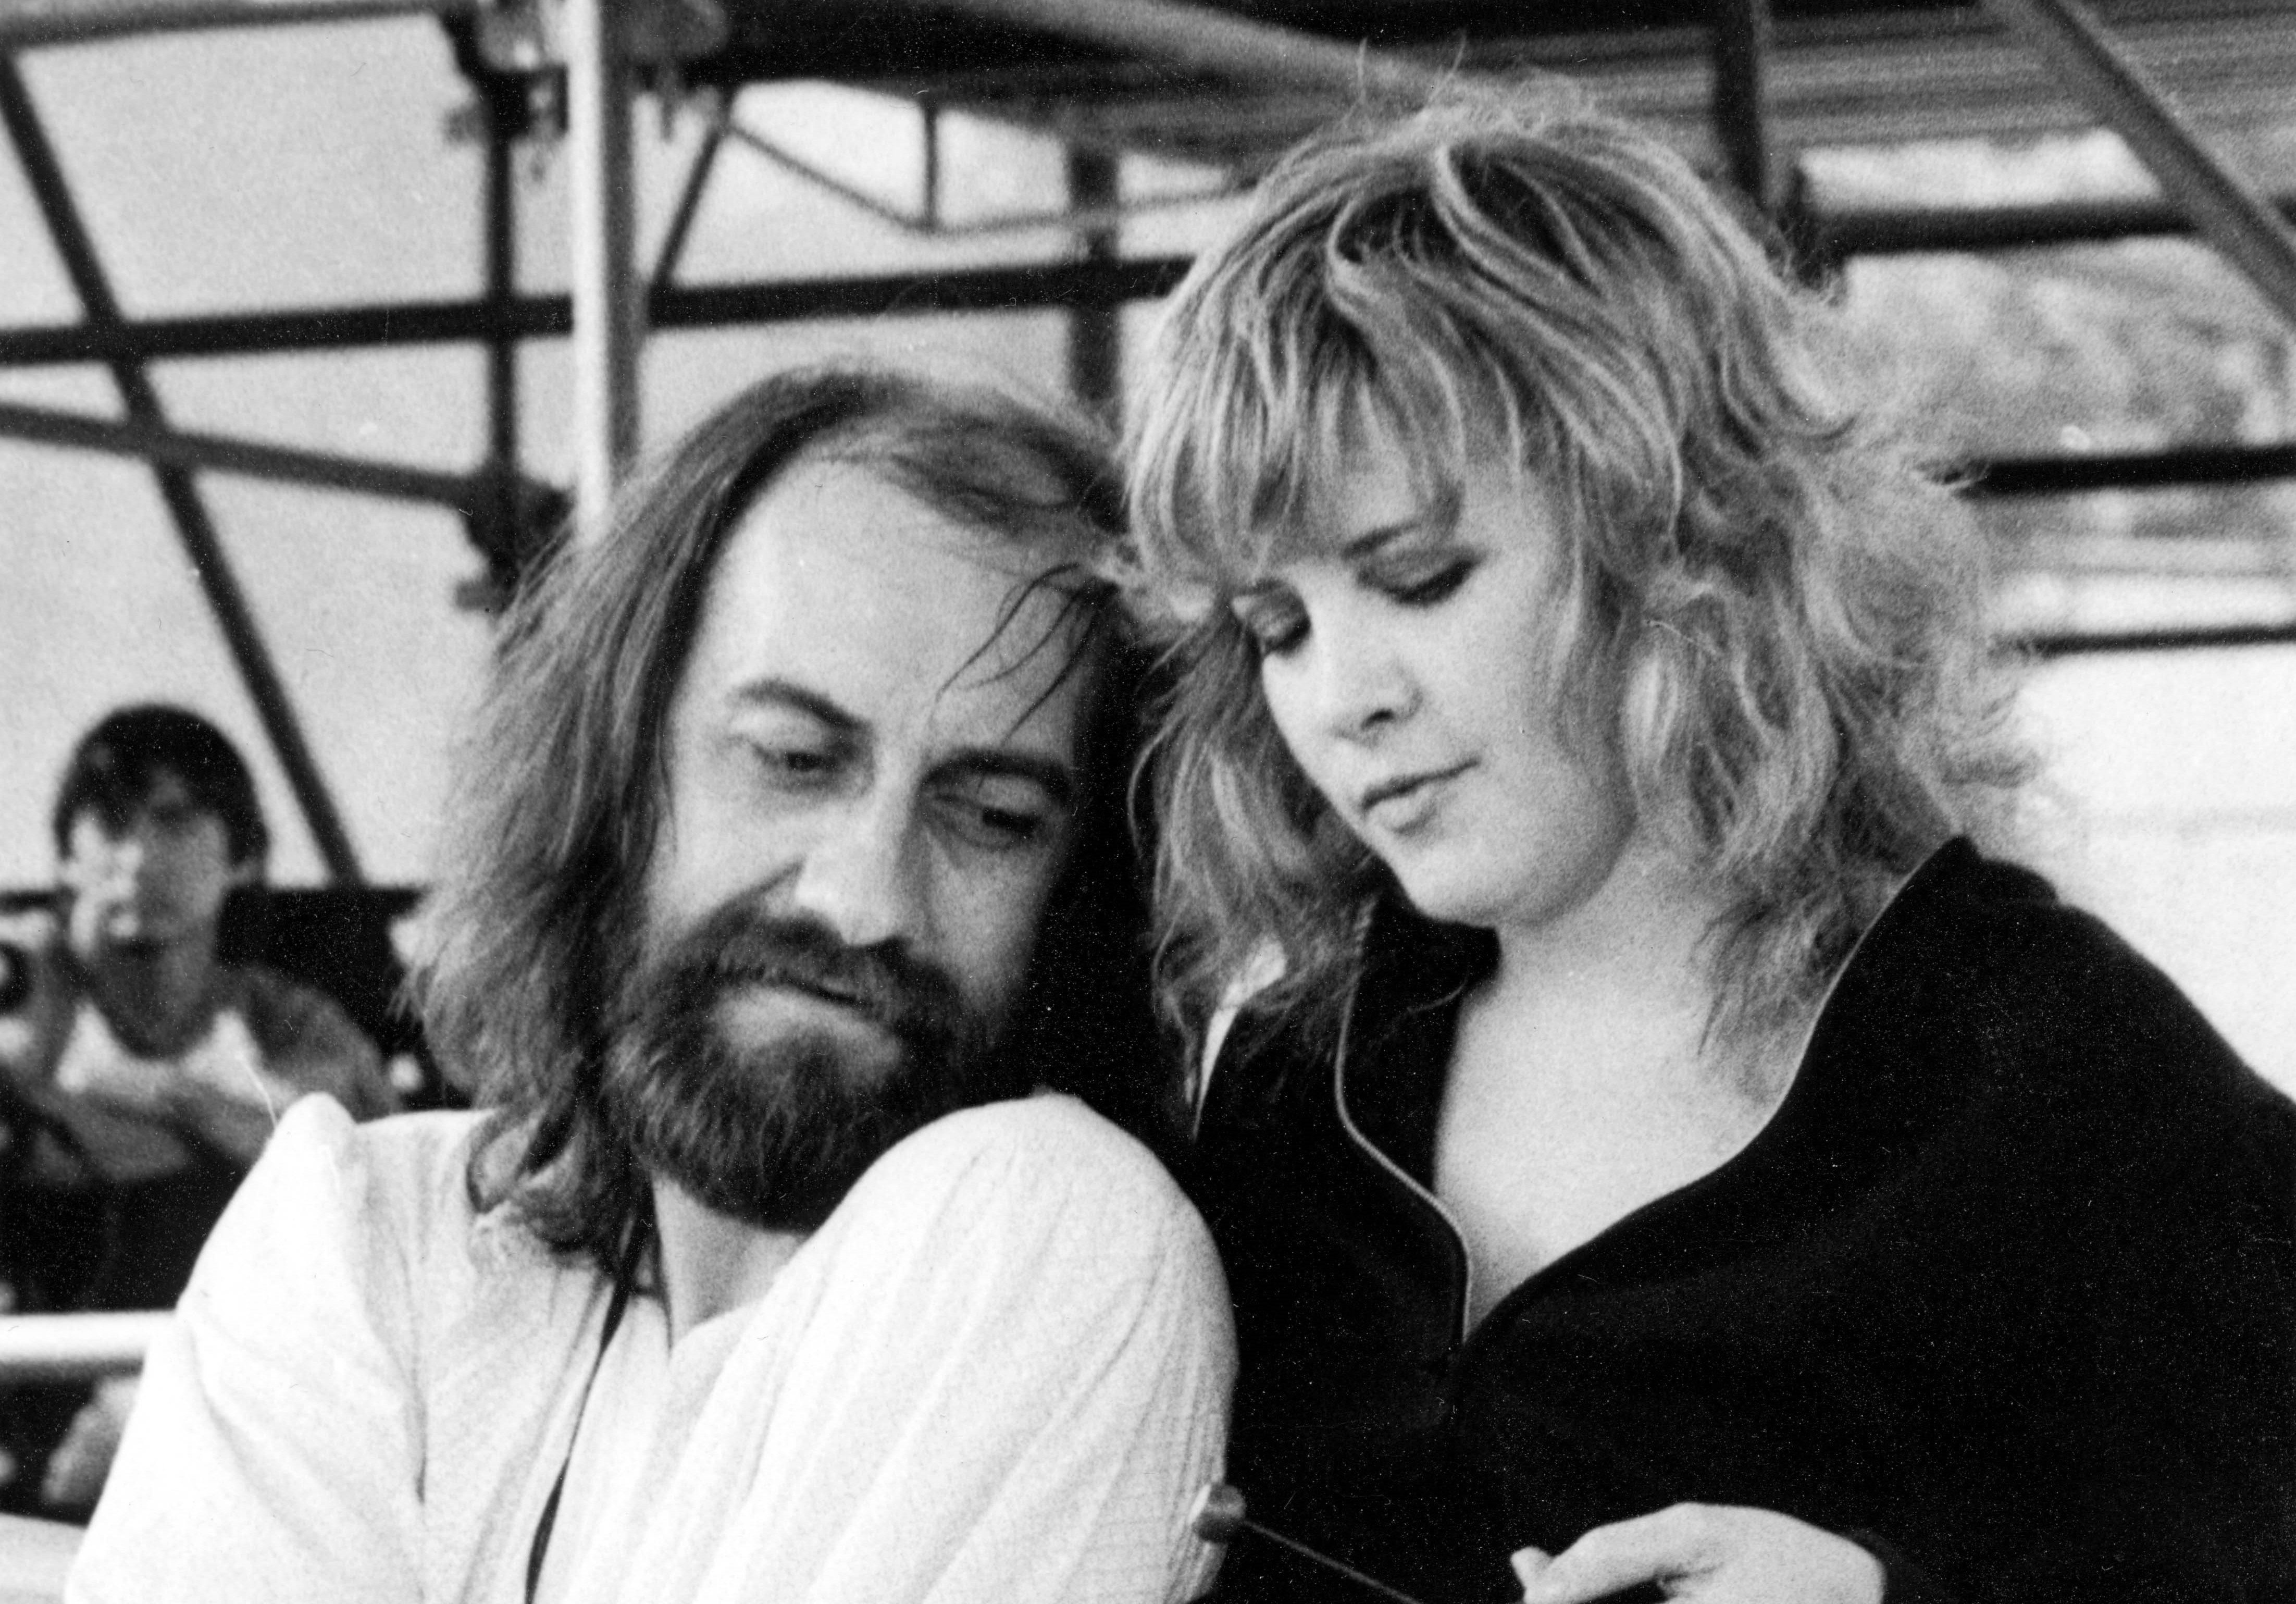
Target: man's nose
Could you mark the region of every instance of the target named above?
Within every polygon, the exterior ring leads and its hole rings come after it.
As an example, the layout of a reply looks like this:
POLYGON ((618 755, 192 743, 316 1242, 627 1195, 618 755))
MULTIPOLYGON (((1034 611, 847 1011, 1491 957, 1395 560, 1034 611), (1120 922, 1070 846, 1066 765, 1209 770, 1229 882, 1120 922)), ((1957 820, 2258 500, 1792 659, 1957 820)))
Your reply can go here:
POLYGON ((153 859, 152 845, 147 829, 137 827, 108 839, 102 859, 104 877, 115 883, 133 882, 153 859))
POLYGON ((887 798, 856 802, 828 821, 808 851, 796 879, 792 898, 797 909, 818 918, 849 945, 859 947, 916 940, 927 923, 922 855, 914 809, 887 798))

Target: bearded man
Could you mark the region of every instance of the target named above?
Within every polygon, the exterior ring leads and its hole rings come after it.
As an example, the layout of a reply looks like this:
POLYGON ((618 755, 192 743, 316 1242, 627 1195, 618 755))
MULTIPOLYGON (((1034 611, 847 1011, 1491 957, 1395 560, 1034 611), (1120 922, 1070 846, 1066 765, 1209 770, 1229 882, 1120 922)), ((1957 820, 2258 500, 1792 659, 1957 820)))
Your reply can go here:
POLYGON ((719 411, 628 496, 603 539, 560 550, 511 616, 455 810, 417 980, 433 1045, 479 1083, 486 1111, 353 1124, 322 1098, 291 1113, 217 1232, 161 1345, 67 1592, 74 1600, 1184 1600, 1209 1582, 1210 1554, 1185 1530, 1193 1493, 1218 1471, 1233 1348, 1219 1270, 1200 1224, 1144 1147, 1055 1086, 1122 1095, 1144 1033, 1123 1030, 1136 935, 1121 795, 1132 689, 1108 588, 1091 575, 1115 529, 1112 475, 1089 440, 1014 402, 871 372, 823 371, 769 379, 719 411))

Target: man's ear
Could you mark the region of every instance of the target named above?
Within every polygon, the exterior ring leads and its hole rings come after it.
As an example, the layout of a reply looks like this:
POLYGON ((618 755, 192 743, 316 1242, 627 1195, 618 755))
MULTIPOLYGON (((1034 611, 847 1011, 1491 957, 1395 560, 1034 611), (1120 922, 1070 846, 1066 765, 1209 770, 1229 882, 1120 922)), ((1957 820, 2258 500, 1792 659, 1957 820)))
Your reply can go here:
POLYGON ((255 851, 233 863, 229 868, 227 884, 232 890, 259 886, 266 878, 266 861, 265 853, 255 851))

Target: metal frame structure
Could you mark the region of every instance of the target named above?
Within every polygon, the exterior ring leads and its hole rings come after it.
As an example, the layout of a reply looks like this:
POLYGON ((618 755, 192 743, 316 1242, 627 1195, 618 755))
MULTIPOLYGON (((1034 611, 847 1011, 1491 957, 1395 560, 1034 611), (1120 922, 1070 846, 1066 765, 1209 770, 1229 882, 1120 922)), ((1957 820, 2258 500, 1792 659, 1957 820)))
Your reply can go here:
MULTIPOLYGON (((711 124, 682 185, 660 255, 643 277, 634 261, 629 120, 639 72, 675 69, 722 88, 768 75, 738 11, 731 21, 700 0, 78 0, 19 12, 0 0, 0 112, 85 314, 71 326, 0 328, 0 367, 100 361, 113 374, 127 422, 0 404, 0 435, 145 459, 332 878, 357 884, 360 866, 198 490, 198 472, 220 471, 428 503, 458 510, 499 569, 547 496, 521 475, 517 351, 526 340, 571 334, 575 349, 578 522, 598 520, 636 437, 636 366, 644 329, 1051 307, 1070 312, 1071 387, 1086 400, 1108 407, 1118 391, 1118 310, 1165 292, 1186 267, 1185 259, 1123 257, 1117 248, 1119 133, 1069 139, 1067 221, 1078 243, 1072 260, 1021 266, 703 286, 676 284, 676 267, 725 143, 749 138, 726 108, 711 124), (160 29, 264 26, 395 14, 432 14, 450 27, 475 91, 485 156, 482 293, 472 299, 130 320, 121 314, 15 65, 16 50, 160 29), (488 429, 482 465, 463 475, 174 430, 162 414, 146 365, 168 358, 440 342, 480 342, 486 351, 488 429), (563 97, 575 202, 571 293, 554 297, 518 292, 513 151, 540 90, 563 97)), ((1337 100, 1420 98, 1462 73, 1523 69, 1506 31, 1521 10, 1464 0, 1399 7, 1290 0, 869 0, 947 45, 948 70, 894 59, 873 62, 873 78, 922 89, 928 200, 914 222, 939 226, 936 116, 943 103, 985 107, 1059 130, 1080 128, 1073 105, 1111 84, 1132 86, 1151 108, 1178 98, 1259 111, 1231 120, 1275 141, 1337 100)), ((2296 201, 2269 202, 2211 153, 2169 98, 2079 0, 1984 0, 1951 21, 1956 40, 1985 20, 2011 30, 2158 175, 2171 202, 1812 216, 1778 156, 1779 17, 1769 0, 1653 0, 1654 10, 1703 31, 1712 143, 1729 177, 1821 267, 1850 256, 2194 232, 2212 241, 2296 326, 2296 201)), ((2296 443, 1978 464, 1973 493, 2005 497, 2296 478, 2296 443)), ((2296 639, 2296 627, 2041 639, 2037 650, 2147 649, 2296 639)), ((841 6, 829 45, 776 70, 833 70, 859 29, 841 6)), ((791 37, 826 0, 775 0, 776 26, 791 37)))

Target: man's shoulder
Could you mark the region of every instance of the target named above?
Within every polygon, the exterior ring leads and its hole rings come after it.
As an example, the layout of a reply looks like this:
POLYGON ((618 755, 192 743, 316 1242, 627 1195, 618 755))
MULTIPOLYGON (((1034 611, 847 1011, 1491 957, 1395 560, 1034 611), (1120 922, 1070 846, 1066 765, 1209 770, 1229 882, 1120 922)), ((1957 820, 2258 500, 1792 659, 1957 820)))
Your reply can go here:
POLYGON ((811 1284, 845 1306, 868 1306, 899 1329, 947 1331, 985 1324, 1018 1349, 1045 1343, 1074 1355, 1102 1343, 1177 1354, 1226 1355, 1231 1349, 1226 1288, 1209 1231, 1162 1166, 1142 1143, 1070 1097, 1041 1094, 949 1114, 903 1139, 875 1163, 791 1263, 792 1287, 811 1284))
POLYGON ((1064 1094, 1043 1094, 971 1107, 938 1119, 897 1144, 862 1178, 848 1202, 862 1207, 962 1213, 998 1218, 1029 1230, 1105 1232, 1111 1248, 1119 1241, 1166 1243, 1175 1230, 1190 1241, 1201 1230, 1192 1207, 1159 1160, 1141 1142, 1078 1100, 1064 1094))
POLYGON ((367 1228, 409 1246, 423 1246, 447 1234, 468 1235, 476 1222, 464 1178, 482 1115, 463 1111, 428 1111, 359 1123, 330 1098, 307 1098, 293 1104, 283 1116, 258 1165, 277 1189, 309 1199, 316 1207, 323 1198, 350 1213, 367 1228))
POLYGON ((1140 1141, 1070 1095, 1049 1092, 961 1109, 924 1126, 891 1149, 879 1164, 897 1163, 906 1168, 959 1172, 987 1164, 996 1168, 1004 1179, 1056 1180, 1082 1174, 1111 1184, 1157 1191, 1171 1187, 1163 1167, 1140 1141))

